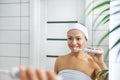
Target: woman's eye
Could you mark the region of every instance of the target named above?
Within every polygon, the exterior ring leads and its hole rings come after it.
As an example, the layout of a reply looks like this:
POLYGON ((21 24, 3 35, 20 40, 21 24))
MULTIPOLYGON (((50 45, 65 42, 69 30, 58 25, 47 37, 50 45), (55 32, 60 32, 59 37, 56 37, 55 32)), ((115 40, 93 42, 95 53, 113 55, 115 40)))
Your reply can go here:
POLYGON ((68 38, 68 40, 72 40, 72 38, 68 38))
POLYGON ((81 40, 81 38, 77 38, 77 40, 81 40))

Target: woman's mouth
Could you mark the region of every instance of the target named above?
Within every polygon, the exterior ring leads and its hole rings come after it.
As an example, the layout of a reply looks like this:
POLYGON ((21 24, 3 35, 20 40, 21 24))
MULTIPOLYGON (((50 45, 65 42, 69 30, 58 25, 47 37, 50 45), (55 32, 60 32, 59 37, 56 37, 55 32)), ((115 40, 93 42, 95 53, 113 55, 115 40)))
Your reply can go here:
POLYGON ((77 52, 83 49, 80 48, 78 47, 74 47, 72 48, 73 52, 77 52))

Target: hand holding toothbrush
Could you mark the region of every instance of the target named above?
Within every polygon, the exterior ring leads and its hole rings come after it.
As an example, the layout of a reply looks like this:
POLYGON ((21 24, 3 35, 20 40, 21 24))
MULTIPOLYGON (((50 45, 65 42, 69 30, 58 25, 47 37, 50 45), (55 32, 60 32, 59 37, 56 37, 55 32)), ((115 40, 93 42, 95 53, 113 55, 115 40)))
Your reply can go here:
POLYGON ((15 67, 10 70, 6 70, 0 69, 0 74, 4 74, 9 76, 14 80, 62 80, 62 78, 61 77, 56 75, 55 73, 50 71, 46 71, 42 69, 35 69, 31 67, 23 67, 17 68, 19 67, 15 67))
POLYGON ((59 78, 55 73, 50 71, 46 71, 42 69, 34 69, 30 67, 24 68, 26 67, 20 67, 20 79, 23 80, 62 80, 60 76, 59 78))
MULTIPOLYGON (((90 52, 87 53, 93 58, 96 63, 103 62, 103 54, 97 54, 90 52)), ((96 50, 102 50, 102 48, 89 48, 87 49, 96 50)))
MULTIPOLYGON (((100 67, 102 69, 107 69, 107 65, 106 67, 103 57, 103 53, 101 54, 89 53, 88 53, 93 59, 100 67)), ((101 50, 102 51, 104 49, 100 48, 90 48, 88 49, 97 50, 101 50)))

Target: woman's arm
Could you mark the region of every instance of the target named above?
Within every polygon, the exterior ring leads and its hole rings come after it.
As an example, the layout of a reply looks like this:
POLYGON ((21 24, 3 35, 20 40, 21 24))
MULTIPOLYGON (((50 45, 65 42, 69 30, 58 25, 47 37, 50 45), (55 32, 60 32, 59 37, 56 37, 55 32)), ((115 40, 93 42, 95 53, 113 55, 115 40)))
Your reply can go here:
POLYGON ((61 62, 61 56, 60 56, 56 59, 54 67, 54 71, 57 75, 59 71, 58 69, 58 66, 61 62))
MULTIPOLYGON (((96 64, 96 68, 95 72, 97 76, 98 74, 99 73, 103 70, 107 70, 108 69, 105 63, 103 58, 103 54, 99 54, 89 53, 92 57, 94 61, 96 64), (101 70, 99 70, 100 67, 101 70)), ((105 73, 100 79, 100 80, 104 80, 104 79, 106 75, 105 73)))
POLYGON ((92 54, 92 56, 94 60, 99 66, 101 69, 102 70, 108 69, 103 59, 103 54, 92 54))
POLYGON ((54 71, 57 75, 58 73, 58 67, 57 63, 58 65, 58 60, 56 60, 54 67, 54 71))

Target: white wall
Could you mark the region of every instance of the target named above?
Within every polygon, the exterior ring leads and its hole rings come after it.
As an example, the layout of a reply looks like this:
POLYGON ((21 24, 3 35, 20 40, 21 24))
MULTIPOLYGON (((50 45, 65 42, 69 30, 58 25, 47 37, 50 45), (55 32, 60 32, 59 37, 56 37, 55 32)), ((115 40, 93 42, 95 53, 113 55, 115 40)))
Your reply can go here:
MULTIPOLYGON (((30 1, 28 0, 0 0, 0 69, 11 69, 13 67, 21 65, 28 66, 29 64, 30 47, 30 14, 29 16, 30 12, 30 1)), ((11 80, 8 76, 2 75, 0 73, 0 80, 11 80)))

